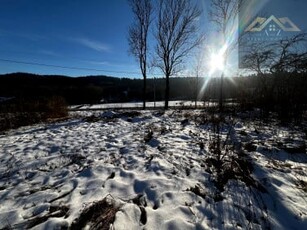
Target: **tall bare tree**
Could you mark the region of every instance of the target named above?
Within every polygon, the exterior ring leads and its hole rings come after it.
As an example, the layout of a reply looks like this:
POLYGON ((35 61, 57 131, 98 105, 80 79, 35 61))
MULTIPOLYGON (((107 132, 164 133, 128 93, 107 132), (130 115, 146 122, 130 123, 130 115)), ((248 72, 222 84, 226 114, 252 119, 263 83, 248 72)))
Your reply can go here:
POLYGON ((130 26, 129 31, 128 38, 130 50, 129 50, 135 57, 139 63, 139 64, 144 81, 143 82, 143 109, 147 108, 146 107, 146 103, 147 81, 147 70, 148 48, 148 40, 149 28, 152 21, 153 7, 151 0, 128 0, 130 6, 134 15, 134 23, 130 26))
POLYGON ((161 69, 165 76, 166 83, 165 90, 165 109, 168 109, 170 85, 170 77, 176 74, 180 70, 185 59, 191 50, 201 43, 203 36, 200 35, 197 25, 197 21, 202 12, 192 2, 191 0, 158 0, 158 16, 155 35, 157 42, 156 49, 157 59, 155 65, 161 69))
POLYGON ((274 54, 273 64, 270 69, 271 73, 294 72, 306 72, 307 50, 306 51, 307 37, 307 33, 300 33, 288 38, 282 39, 274 45, 273 43, 272 49, 274 54))
MULTIPOLYGON (((211 0, 211 4, 210 17, 211 21, 215 24, 218 30, 221 34, 223 45, 226 45, 226 39, 234 35, 233 31, 238 31, 237 18, 239 14, 240 9, 243 5, 246 0, 211 0)), ((237 42, 229 43, 225 46, 224 57, 224 66, 226 66, 228 61, 229 56, 232 50, 234 50, 235 46, 237 42)), ((220 87, 219 108, 221 112, 223 109, 223 81, 225 73, 226 72, 222 71, 220 81, 220 87)))

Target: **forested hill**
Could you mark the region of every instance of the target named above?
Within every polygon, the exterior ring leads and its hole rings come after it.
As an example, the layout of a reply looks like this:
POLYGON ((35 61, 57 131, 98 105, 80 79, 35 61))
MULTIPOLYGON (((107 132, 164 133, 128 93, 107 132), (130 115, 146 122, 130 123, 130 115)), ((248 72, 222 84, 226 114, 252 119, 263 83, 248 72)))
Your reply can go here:
MULTIPOLYGON (((68 104, 98 103, 99 101, 109 102, 142 101, 142 96, 143 80, 139 79, 121 78, 105 76, 68 77, 67 76, 51 75, 37 75, 25 73, 15 73, 11 74, 0 75, 0 97, 31 98, 56 96, 60 96, 64 98, 68 104)), ((171 78, 171 88, 170 93, 171 99, 179 99, 183 100, 188 99, 194 99, 196 94, 196 89, 200 89, 203 80, 196 81, 196 78, 171 78), (196 85, 198 82, 198 88, 196 85)), ((154 79, 148 79, 147 96, 147 100, 164 100, 165 80, 164 78, 154 79)))
POLYGON ((141 81, 139 80, 123 79, 114 77, 102 76, 72 77, 53 75, 38 75, 26 73, 14 73, 10 74, 0 75, 0 97, 7 97, 28 98, 39 97, 60 96, 64 97, 69 104, 88 103, 98 103, 101 99, 106 97, 119 100, 125 98, 121 98, 121 94, 137 82, 141 88, 141 81))

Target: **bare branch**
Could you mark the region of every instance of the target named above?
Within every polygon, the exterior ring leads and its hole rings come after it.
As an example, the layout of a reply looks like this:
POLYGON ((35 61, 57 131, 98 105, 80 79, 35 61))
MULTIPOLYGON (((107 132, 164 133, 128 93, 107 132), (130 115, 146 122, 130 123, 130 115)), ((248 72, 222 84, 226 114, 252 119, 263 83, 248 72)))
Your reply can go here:
POLYGON ((244 60, 243 61, 244 66, 248 69, 256 72, 261 75, 268 72, 273 73, 280 73, 307 72, 307 65, 306 67, 307 60, 307 51, 304 45, 307 41, 307 34, 302 33, 296 35, 292 37, 283 39, 274 43, 271 43, 265 46, 259 46, 259 43, 249 44, 249 49, 245 55, 243 55, 244 60))
POLYGON ((134 15, 134 23, 130 26, 128 34, 128 38, 129 46, 130 47, 129 52, 134 55, 139 64, 144 79, 143 94, 143 108, 145 109, 146 82, 147 74, 147 65, 148 43, 148 35, 149 27, 152 21, 153 8, 151 0, 129 0, 129 4, 131 8, 134 15))
POLYGON ((196 22, 201 12, 197 8, 191 4, 191 1, 179 0, 159 0, 159 10, 157 28, 156 37, 157 41, 156 52, 160 62, 159 66, 165 75, 174 75, 180 69, 176 68, 183 62, 184 57, 202 41, 202 38, 197 31, 196 22))

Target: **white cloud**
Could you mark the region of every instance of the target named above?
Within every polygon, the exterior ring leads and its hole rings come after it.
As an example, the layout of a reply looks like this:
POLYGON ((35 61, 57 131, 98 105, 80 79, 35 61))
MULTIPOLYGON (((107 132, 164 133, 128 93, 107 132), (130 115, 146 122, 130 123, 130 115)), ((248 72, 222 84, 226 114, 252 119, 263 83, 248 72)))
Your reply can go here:
POLYGON ((91 49, 101 52, 107 52, 111 50, 110 46, 101 42, 96 41, 85 38, 74 38, 73 40, 78 43, 91 49))

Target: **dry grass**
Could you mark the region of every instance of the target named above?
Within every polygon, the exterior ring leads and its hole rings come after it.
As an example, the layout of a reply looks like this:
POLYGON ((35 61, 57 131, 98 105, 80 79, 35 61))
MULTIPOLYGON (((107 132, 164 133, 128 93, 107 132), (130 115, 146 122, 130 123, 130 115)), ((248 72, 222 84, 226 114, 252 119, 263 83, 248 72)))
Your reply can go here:
POLYGON ((76 230, 80 229, 80 230, 86 227, 91 230, 109 230, 111 224, 114 222, 116 214, 120 207, 116 207, 113 201, 105 197, 104 199, 93 203, 93 204, 83 210, 78 218, 74 220, 71 226, 71 229, 76 229, 76 230))

